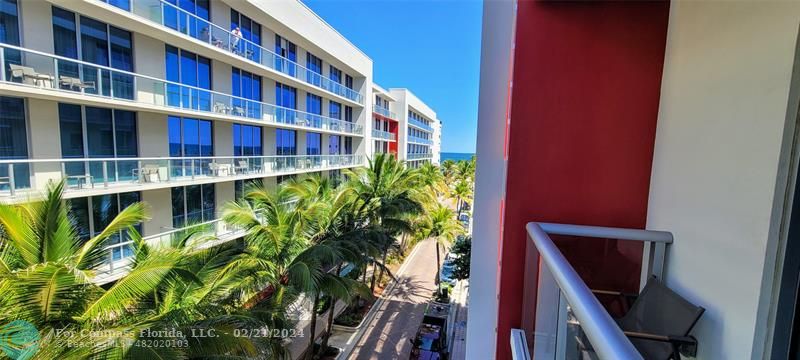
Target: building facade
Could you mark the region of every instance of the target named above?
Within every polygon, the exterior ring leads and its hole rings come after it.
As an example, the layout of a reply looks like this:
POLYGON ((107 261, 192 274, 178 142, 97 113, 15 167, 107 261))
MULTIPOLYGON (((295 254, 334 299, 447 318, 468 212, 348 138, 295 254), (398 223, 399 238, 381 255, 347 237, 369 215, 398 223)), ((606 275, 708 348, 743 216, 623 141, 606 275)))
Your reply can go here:
POLYGON ((399 115, 398 148, 398 155, 400 159, 405 160, 410 167, 418 167, 422 164, 427 163, 439 164, 440 155, 440 141, 442 124, 433 110, 409 90, 404 88, 390 88, 389 93, 395 100, 392 105, 395 113, 399 115))
MULTIPOLYGON (((345 169, 362 166, 373 153, 375 133, 383 137, 392 127, 378 128, 372 120, 382 107, 373 103, 372 60, 299 1, 153 0, 62 0, 42 1, 0 0, 0 175, 0 202, 22 203, 39 197, 49 182, 63 180, 81 235, 88 237, 100 232, 111 218, 133 201, 149 203, 152 217, 138 229, 147 239, 165 237, 192 226, 205 226, 222 240, 242 235, 218 221, 222 204, 237 199, 251 182, 272 187, 289 178, 314 173, 336 178, 345 169)), ((129 241, 121 235, 110 248, 107 280, 112 280, 131 254, 129 241)), ((398 119, 384 118, 394 122, 394 152, 398 152, 398 119)))

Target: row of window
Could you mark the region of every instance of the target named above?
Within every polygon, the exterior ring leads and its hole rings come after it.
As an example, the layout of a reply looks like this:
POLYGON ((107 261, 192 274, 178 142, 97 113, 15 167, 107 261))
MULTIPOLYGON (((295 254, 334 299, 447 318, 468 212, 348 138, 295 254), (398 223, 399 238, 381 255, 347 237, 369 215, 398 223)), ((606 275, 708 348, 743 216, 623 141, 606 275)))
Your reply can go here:
POLYGON ((424 139, 429 139, 430 137, 430 133, 423 131, 413 127, 408 127, 408 132, 409 136, 411 136, 424 139))
POLYGON ((411 119, 416 120, 430 126, 430 121, 423 116, 419 114, 412 110, 408 110, 408 117, 411 119))
POLYGON ((389 102, 388 100, 383 98, 378 94, 376 94, 375 97, 375 105, 382 107, 386 109, 389 109, 389 102))
MULTIPOLYGON (((169 27, 185 33, 188 31, 191 36, 204 38, 208 39, 211 33, 209 0, 164 0, 185 12, 195 15, 202 20, 185 16, 181 16, 175 8, 165 7, 164 12, 164 24, 169 27)), ((236 10, 231 9, 231 16, 230 28, 231 32, 259 47, 262 43, 262 25, 236 10)), ((297 45, 277 34, 275 34, 275 53, 293 62, 297 63, 297 45)), ((329 79, 337 83, 345 85, 348 89, 353 89, 353 78, 332 65, 329 65, 329 79)), ((323 66, 322 60, 307 51, 306 68, 310 71, 321 75, 323 66)), ((130 10, 130 0, 104 0, 111 4, 126 10, 130 10)), ((253 61, 259 61, 260 52, 256 49, 234 49, 239 52, 250 50, 255 57, 253 61)), ((232 46, 240 47, 238 41, 232 46)), ((283 66, 291 66, 287 64, 283 66)))
MULTIPOLYGON (((134 72, 132 32, 53 6, 52 13, 54 52, 58 55, 130 72, 134 72)), ((165 45, 165 63, 167 80, 177 83, 208 90, 212 90, 212 64, 210 59, 170 45, 165 45)), ((82 79, 102 86, 96 89, 88 88, 87 92, 127 99, 134 99, 134 81, 131 76, 103 71, 73 63, 59 62, 59 74, 82 79)), ((233 96, 262 102, 262 77, 233 67, 231 78, 233 96)), ((17 0, 0 0, 0 42, 20 46, 17 0)), ((169 105, 187 107, 209 111, 212 107, 210 94, 202 91, 171 85, 167 88, 169 105)), ((242 27, 243 37, 260 44, 260 25, 232 9, 231 22, 233 27, 242 27)), ((276 83, 276 104, 297 110, 296 88, 276 83)), ((203 18, 208 17, 208 0, 182 0, 176 5, 203 18)), ((330 117, 353 122, 353 108, 331 101, 329 105, 330 117)), ((307 112, 322 115, 322 98, 313 94, 307 94, 307 112)), ((344 82, 347 87, 352 88, 353 78, 330 65, 330 78, 336 82, 344 82)), ((275 46, 290 55, 297 47, 277 36, 275 46)), ((247 114, 255 118, 262 110, 256 105, 232 104, 254 114, 247 114)), ((309 53, 308 61, 311 67, 321 73, 322 60, 309 53)), ((21 62, 19 52, 7 51, 6 57, 11 62, 21 62)))
POLYGON ((410 154, 426 154, 431 153, 430 147, 425 145, 413 144, 407 144, 407 153, 410 154))

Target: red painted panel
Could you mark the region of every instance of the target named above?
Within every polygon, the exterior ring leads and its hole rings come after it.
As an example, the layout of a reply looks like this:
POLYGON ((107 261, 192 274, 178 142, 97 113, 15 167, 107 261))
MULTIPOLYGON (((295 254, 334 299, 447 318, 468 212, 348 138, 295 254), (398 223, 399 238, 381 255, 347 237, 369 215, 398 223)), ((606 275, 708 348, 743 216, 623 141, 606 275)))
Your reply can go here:
MULTIPOLYGON (((665 2, 560 2, 520 1, 518 6, 509 143, 505 217, 501 254, 497 348, 497 359, 510 359, 509 334, 510 328, 532 323, 533 308, 522 309, 527 236, 523 225, 529 220, 640 228, 646 225, 646 213, 668 19, 669 4, 665 2)), ((608 240, 558 239, 559 245, 591 287, 637 291, 641 259, 641 244, 608 240)))

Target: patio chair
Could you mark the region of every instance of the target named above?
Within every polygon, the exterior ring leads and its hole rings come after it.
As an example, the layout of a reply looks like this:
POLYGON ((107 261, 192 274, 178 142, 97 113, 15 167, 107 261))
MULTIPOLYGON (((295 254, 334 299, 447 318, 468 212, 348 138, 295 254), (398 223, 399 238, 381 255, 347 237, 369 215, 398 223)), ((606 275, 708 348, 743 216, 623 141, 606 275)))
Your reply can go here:
POLYGON ((139 177, 141 176, 142 182, 160 182, 160 177, 159 166, 155 164, 145 164, 140 168, 136 168, 132 169, 133 181, 135 182, 139 181, 139 177))
POLYGON ((213 176, 219 176, 221 169, 221 165, 215 162, 212 162, 208 164, 208 166, 210 171, 213 176))
POLYGON ((69 87, 71 89, 76 89, 76 88, 80 91, 84 91, 88 89, 95 89, 95 81, 87 81, 85 82, 78 78, 66 76, 60 76, 59 80, 61 85, 69 87))
POLYGON ((247 161, 245 160, 238 160, 234 168, 234 170, 238 175, 239 173, 243 174, 247 173, 249 170, 249 165, 247 161))
POLYGON ((11 72, 11 78, 18 78, 24 83, 38 85, 43 81, 52 81, 54 77, 49 74, 38 73, 34 68, 13 64, 9 64, 11 72))
MULTIPOLYGON (((615 320, 628 338, 645 359, 664 360, 672 359, 681 360, 681 355, 692 357, 696 356, 697 348, 697 340, 689 334, 704 312, 704 308, 692 304, 666 286, 654 276, 649 278, 647 283, 625 315, 615 320)), ((578 341, 579 350, 585 350, 588 346, 588 340, 582 339, 578 341)), ((597 293, 606 295, 627 296, 618 292, 602 291, 597 293)))
POLYGON ((238 106, 234 106, 233 109, 233 114, 236 115, 241 116, 245 116, 245 112, 243 107, 238 106))
POLYGON ((222 102, 215 102, 213 108, 214 112, 226 114, 230 114, 231 108, 227 105, 222 102))

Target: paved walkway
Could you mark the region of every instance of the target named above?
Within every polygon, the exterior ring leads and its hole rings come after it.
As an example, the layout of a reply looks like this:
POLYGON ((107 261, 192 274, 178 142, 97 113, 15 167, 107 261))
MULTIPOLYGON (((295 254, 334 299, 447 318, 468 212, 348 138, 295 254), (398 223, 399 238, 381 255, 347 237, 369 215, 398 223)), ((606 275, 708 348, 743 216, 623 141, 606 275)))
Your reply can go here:
POLYGON ((408 260, 403 273, 399 274, 397 284, 384 298, 374 317, 365 330, 363 335, 353 349, 349 359, 408 359, 411 351, 411 344, 409 340, 413 338, 421 322, 426 305, 432 296, 435 287, 434 280, 436 268, 436 254, 433 239, 427 239, 420 243, 417 250, 408 260))

